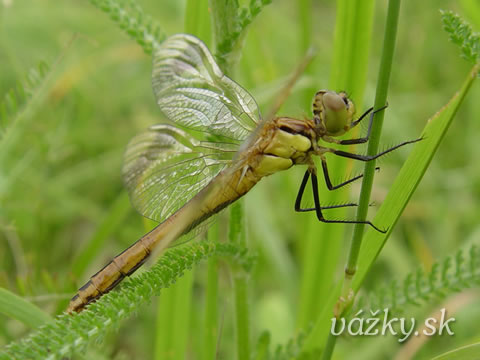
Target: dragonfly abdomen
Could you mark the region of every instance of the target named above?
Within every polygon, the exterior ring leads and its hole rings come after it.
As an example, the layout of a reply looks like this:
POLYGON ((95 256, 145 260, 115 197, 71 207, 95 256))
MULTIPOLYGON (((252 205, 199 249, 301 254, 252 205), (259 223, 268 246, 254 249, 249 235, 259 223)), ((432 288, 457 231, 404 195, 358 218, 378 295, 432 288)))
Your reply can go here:
POLYGON ((261 178, 249 176, 242 177, 242 170, 231 172, 220 173, 211 183, 174 214, 117 256, 103 268, 90 278, 88 282, 79 289, 77 293, 70 301, 67 312, 81 312, 85 306, 96 300, 119 284, 125 277, 130 275, 144 263, 153 251, 159 252, 167 248, 170 244, 181 236, 189 232, 204 221, 238 199, 250 190, 261 178))
POLYGON ((67 312, 80 311, 88 304, 92 302, 111 290, 127 276, 131 274, 141 266, 147 259, 150 254, 150 250, 143 244, 144 239, 148 238, 153 232, 147 234, 118 255, 103 268, 90 278, 90 280, 78 290, 77 294, 71 299, 67 312))

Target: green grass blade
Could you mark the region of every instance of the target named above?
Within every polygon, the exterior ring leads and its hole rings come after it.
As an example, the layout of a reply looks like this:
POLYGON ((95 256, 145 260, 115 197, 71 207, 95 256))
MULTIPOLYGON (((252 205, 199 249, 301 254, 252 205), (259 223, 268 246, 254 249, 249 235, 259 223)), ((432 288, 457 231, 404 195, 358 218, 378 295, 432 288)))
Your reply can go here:
MULTIPOLYGON (((332 289, 325 301, 321 313, 316 320, 315 326, 312 331, 306 339, 304 347, 304 351, 309 352, 320 349, 325 347, 331 326, 332 310, 339 297, 343 282, 344 281, 339 281, 336 285, 334 289, 332 289)), ((333 346, 336 344, 334 342, 333 344, 329 344, 329 346, 333 346)))
MULTIPOLYGON (((387 16, 380 67, 378 76, 374 108, 375 110, 383 107, 387 102, 387 96, 396 41, 396 37, 400 7, 400 0, 390 0, 388 7, 387 16)), ((357 221, 365 221, 367 217, 375 170, 376 160, 365 162, 362 184, 356 218, 357 221)), ((362 242, 365 224, 357 223, 355 225, 349 252, 345 273, 346 281, 344 291, 342 295, 347 296, 349 289, 348 283, 356 269, 360 246, 362 242)), ((368 144, 367 155, 373 155, 377 154, 379 145, 384 116, 384 111, 376 114, 368 144)))
POLYGON ((211 42, 211 20, 209 14, 208 0, 187 0, 186 5, 185 12, 184 29, 186 33, 193 34, 202 39, 208 47, 211 42))
POLYGON ((352 286, 355 291, 359 289, 367 273, 389 236, 402 212, 423 176, 447 130, 479 71, 480 65, 476 65, 469 74, 462 87, 447 104, 428 121, 422 134, 423 140, 416 144, 404 165, 373 221, 378 226, 388 228, 387 234, 383 234, 369 229, 362 244, 359 260, 358 271, 353 280, 352 286))
POLYGON ((29 327, 34 328, 52 321, 52 319, 49 315, 33 304, 27 301, 23 298, 3 288, 0 288, 0 312, 10 318, 14 318, 20 321, 29 327))
POLYGON ((431 360, 474 360, 478 359, 480 351, 480 343, 473 344, 458 348, 435 357, 431 360))
POLYGON ((78 277, 82 275, 92 260, 95 259, 99 252, 103 247, 110 234, 120 226, 131 208, 128 196, 126 192, 122 192, 117 198, 109 209, 107 214, 103 220, 99 225, 97 229, 82 252, 78 256, 74 262, 72 268, 73 274, 78 277))
POLYGON ((312 27, 313 22, 311 10, 312 8, 312 0, 302 0, 298 2, 298 8, 301 20, 299 26, 300 24, 301 38, 300 37, 301 45, 301 49, 304 53, 312 44, 312 39, 313 31, 312 33, 313 25, 312 27))
MULTIPOLYGON (((232 269, 234 280, 235 314, 236 340, 237 344, 237 356, 238 360, 248 359, 250 355, 250 322, 248 294, 248 275, 243 269, 234 267, 232 269)), ((245 246, 246 242, 244 216, 243 200, 241 198, 231 206, 230 211, 229 234, 229 243, 245 246)))
POLYGON ((188 338, 190 326, 191 298, 194 277, 192 271, 186 271, 178 281, 172 286, 164 291, 160 296, 157 315, 157 331, 155 345, 155 359, 184 359, 186 354, 186 346, 188 338))
MULTIPOLYGON (((207 272, 207 280, 205 306, 205 320, 203 330, 203 342, 201 350, 202 352, 202 359, 207 360, 215 358, 217 351, 218 331, 219 333, 218 324, 218 286, 219 288, 218 279, 218 262, 215 258, 208 259, 207 272)), ((213 241, 218 241, 218 224, 214 224, 208 233, 208 237, 213 241)))

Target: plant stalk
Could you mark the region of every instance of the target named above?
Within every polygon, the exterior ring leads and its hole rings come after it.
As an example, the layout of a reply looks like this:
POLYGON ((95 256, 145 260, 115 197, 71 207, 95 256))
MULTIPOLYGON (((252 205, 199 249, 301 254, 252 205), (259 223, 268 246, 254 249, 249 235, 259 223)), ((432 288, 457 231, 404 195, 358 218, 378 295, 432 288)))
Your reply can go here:
MULTIPOLYGON (((234 279, 235 307, 235 319, 237 347, 237 360, 245 360, 249 359, 250 353, 249 317, 248 286, 247 275, 244 269, 235 266, 232 270, 234 279)), ((244 220, 243 201, 240 199, 231 206, 230 218, 229 241, 240 246, 246 246, 245 227, 244 220)))
MULTIPOLYGON (((400 0, 390 0, 388 7, 386 26, 383 48, 375 98, 374 109, 379 109, 387 104, 387 96, 393 58, 396 39, 400 4, 400 0)), ((347 263, 345 271, 344 296, 348 296, 350 281, 355 273, 365 225, 363 224, 356 224, 354 230, 347 263)), ((375 170, 376 161, 366 161, 356 220, 365 221, 367 214, 375 170)), ((376 112, 368 147, 367 154, 372 155, 377 154, 384 117, 384 111, 376 112)))
MULTIPOLYGON (((204 360, 215 359, 217 347, 218 327, 218 261, 215 257, 208 260, 207 271, 207 282, 206 291, 205 310, 204 339, 202 349, 204 360)), ((219 237, 218 224, 214 224, 209 230, 208 235, 209 240, 213 242, 218 241, 219 237)))
MULTIPOLYGON (((400 0, 390 0, 388 7, 385 33, 381 60, 376 90, 374 106, 374 110, 385 106, 387 100, 387 96, 396 39, 397 30, 400 5, 400 0)), ((335 307, 334 315, 338 320, 351 305, 354 299, 354 294, 351 289, 351 282, 356 270, 365 224, 355 224, 346 267, 344 280, 341 295, 335 307)), ((364 169, 364 173, 356 219, 363 222, 367 216, 371 192, 375 170, 375 160, 366 162, 364 169)), ((377 154, 384 117, 384 111, 376 113, 368 145, 367 154, 372 155, 377 154)), ((322 357, 323 360, 327 360, 331 359, 336 342, 337 337, 330 331, 322 357)))

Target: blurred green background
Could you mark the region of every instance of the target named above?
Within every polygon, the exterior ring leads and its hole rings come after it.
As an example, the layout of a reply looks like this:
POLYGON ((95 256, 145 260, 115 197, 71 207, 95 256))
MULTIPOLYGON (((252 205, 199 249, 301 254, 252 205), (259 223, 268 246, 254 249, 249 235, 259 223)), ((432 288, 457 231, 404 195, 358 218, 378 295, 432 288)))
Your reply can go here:
MULTIPOLYGON (((20 119, 18 129, 0 157, 0 285, 26 298, 53 315, 62 312, 69 298, 88 277, 144 233, 142 218, 131 208, 122 185, 121 170, 123 153, 129 140, 148 126, 162 121, 151 90, 151 59, 103 13, 87 2, 43 0, 1 0, 0 9, 0 94, 4 94, 43 59, 53 67, 51 75, 27 112, 20 119)), ((477 82, 473 87, 427 172, 367 280, 366 289, 398 279, 420 267, 428 270, 433 262, 475 243, 480 244, 480 167, 478 163, 480 124, 480 88, 477 82)), ((470 68, 442 30, 439 9, 453 10, 470 22, 475 30, 480 29, 479 1, 425 0, 402 3, 396 53, 382 140, 384 147, 418 137, 428 118, 441 108, 460 86, 470 68)), ((287 171, 265 179, 248 194, 245 201, 250 248, 260 256, 250 279, 251 291, 252 334, 254 341, 264 329, 271 332, 273 345, 284 343, 296 333, 304 238, 310 233, 313 214, 298 214, 292 210, 304 168, 287 171)), ((278 0, 264 9, 250 27, 234 79, 253 94, 264 114, 286 78, 303 56, 305 47, 298 7, 295 2, 278 0)), ((397 341, 392 337, 348 338, 338 342, 335 359, 390 359, 427 358, 457 346, 479 340, 480 300, 478 291, 461 294, 468 300, 455 296, 447 300, 459 304, 454 337, 432 338, 410 354, 397 341)), ((307 75, 300 80, 281 113, 290 116, 311 116, 311 89, 328 87, 336 4, 330 1, 312 1, 314 33, 311 38, 319 51, 307 75)), ((99 352, 112 359, 150 359, 154 350, 155 309, 154 305, 143 309, 103 342, 99 352)), ((184 31, 185 4, 181 1, 139 1, 144 11, 157 21, 168 35, 184 31)), ((373 103, 387 2, 377 0, 366 93, 363 103, 358 105, 360 113, 373 103)), ((223 327, 219 357, 228 359, 233 346, 231 281, 226 272, 221 272, 219 312, 223 327)), ((380 204, 410 150, 405 148, 379 161, 381 171, 376 175, 372 200, 380 204)), ((195 273, 190 329, 189 357, 196 358, 195 351, 201 345, 195 335, 201 327, 205 266, 200 266, 195 273)), ((0 347, 23 336, 29 331, 21 324, 0 314, 0 347)), ((427 315, 442 302, 411 311, 427 315)), ((350 175, 331 171, 332 179, 341 180, 350 175)), ((358 184, 350 187, 351 199, 355 199, 359 188, 358 184)), ((339 263, 337 276, 341 276, 346 250, 339 263)), ((346 226, 345 239, 349 239, 352 229, 346 226)), ((357 173, 361 168, 349 168, 349 173, 357 173)))

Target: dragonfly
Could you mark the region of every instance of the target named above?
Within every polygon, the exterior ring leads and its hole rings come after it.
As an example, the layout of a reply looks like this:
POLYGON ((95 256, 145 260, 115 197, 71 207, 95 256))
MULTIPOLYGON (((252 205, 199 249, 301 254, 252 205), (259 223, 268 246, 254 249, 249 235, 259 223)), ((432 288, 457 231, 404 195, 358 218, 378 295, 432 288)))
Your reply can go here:
POLYGON ((245 194, 263 178, 296 165, 306 165, 307 169, 300 185, 294 208, 298 212, 314 211, 319 221, 326 223, 362 223, 384 232, 368 220, 332 220, 324 216, 325 210, 357 205, 349 204, 322 206, 319 199, 317 169, 313 159, 320 157, 324 179, 329 190, 335 190, 361 178, 362 174, 335 185, 331 182, 325 155, 330 154, 361 161, 371 161, 398 148, 419 140, 407 141, 372 156, 356 154, 330 147, 329 144, 344 145, 366 143, 369 139, 375 112, 372 107, 355 120, 355 106, 345 92, 321 90, 314 95, 312 107, 313 117, 307 120, 274 115, 280 106, 279 102, 271 115, 262 119, 256 101, 245 89, 224 74, 203 42, 192 35, 178 34, 166 39, 155 51, 153 59, 152 84, 155 97, 160 109, 171 124, 157 124, 133 138, 126 151, 123 171, 124 181, 134 207, 144 216, 159 222, 158 226, 130 246, 89 279, 71 300, 67 312, 80 312, 89 304, 114 288, 120 281, 134 272, 154 253, 160 252, 245 194), (343 140, 337 139, 359 124, 370 114, 367 134, 363 137, 343 140), (315 207, 301 207, 303 194, 310 179, 315 207))

